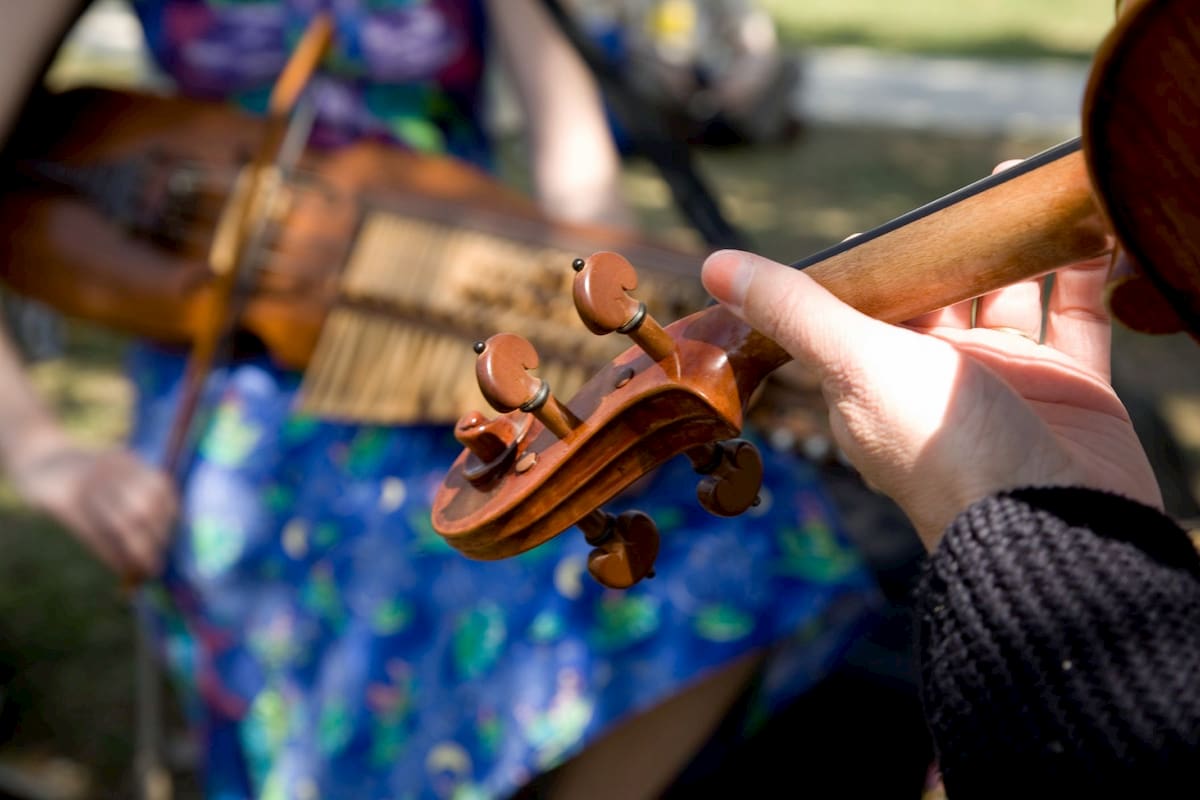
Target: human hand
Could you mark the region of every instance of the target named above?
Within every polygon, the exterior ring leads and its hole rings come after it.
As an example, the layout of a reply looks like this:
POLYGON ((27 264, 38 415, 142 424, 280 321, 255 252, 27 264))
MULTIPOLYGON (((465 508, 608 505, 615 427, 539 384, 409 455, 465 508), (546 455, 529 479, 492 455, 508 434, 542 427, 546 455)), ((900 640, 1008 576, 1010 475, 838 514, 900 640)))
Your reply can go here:
POLYGON ((164 474, 148 466, 128 450, 119 448, 97 451, 87 450, 72 443, 59 441, 49 445, 31 446, 10 464, 11 477, 18 491, 27 502, 49 514, 64 526, 101 561, 125 581, 136 583, 158 574, 177 512, 177 498, 171 483, 164 474))
POLYGON ((1041 281, 1024 282, 981 298, 973 328, 970 300, 897 327, 869 318, 837 299, 804 273, 751 254, 722 250, 705 260, 703 284, 715 298, 819 375, 836 441, 866 481, 894 499, 913 522, 927 548, 932 548, 953 518, 970 503, 992 493, 1021 486, 1077 485, 1109 490, 1161 509, 1160 490, 1127 413, 1109 383, 1110 323, 1102 298, 1108 267, 1107 258, 1074 265, 1057 272, 1048 307, 1044 343, 1038 344, 1042 320, 1041 281))

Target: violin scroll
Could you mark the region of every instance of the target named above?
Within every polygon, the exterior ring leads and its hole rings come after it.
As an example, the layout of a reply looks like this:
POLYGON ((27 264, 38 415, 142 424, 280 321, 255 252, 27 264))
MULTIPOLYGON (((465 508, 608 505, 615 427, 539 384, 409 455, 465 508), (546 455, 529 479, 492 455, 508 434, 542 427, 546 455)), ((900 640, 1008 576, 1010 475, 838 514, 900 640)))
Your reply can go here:
POLYGON ((546 383, 529 371, 537 368, 538 356, 529 342, 510 334, 500 334, 476 345, 476 372, 483 395, 503 416, 490 420, 475 412, 460 420, 456 436, 465 448, 434 499, 433 528, 463 554, 480 559, 506 558, 533 548, 577 524, 593 547, 588 570, 603 585, 623 589, 651 575, 660 541, 652 519, 639 511, 613 515, 599 508, 669 458, 686 453, 703 476, 697 494, 706 510, 729 517, 753 506, 762 478, 762 460, 749 442, 722 443, 741 432, 743 408, 760 380, 779 364, 784 352, 720 307, 712 306, 663 328, 629 292, 637 286, 637 276, 628 261, 613 252, 575 260, 574 301, 586 327, 599 334, 620 332, 635 344, 598 373, 565 403, 552 395, 546 383))

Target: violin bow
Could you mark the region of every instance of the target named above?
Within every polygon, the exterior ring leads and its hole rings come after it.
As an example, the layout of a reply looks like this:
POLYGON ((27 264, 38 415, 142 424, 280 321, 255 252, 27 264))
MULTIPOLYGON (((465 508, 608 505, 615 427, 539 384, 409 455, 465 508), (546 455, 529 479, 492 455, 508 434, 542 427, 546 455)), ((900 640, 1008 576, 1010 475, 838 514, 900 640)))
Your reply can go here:
POLYGON ((332 41, 333 26, 328 14, 320 14, 310 23, 275 84, 269 100, 266 128, 257 152, 217 228, 209 255, 209 265, 214 276, 206 323, 194 341, 188 358, 180 400, 168 435, 163 464, 164 469, 174 477, 183 469, 189 438, 205 382, 217 359, 218 351, 234 330, 241 303, 252 286, 247 277, 264 224, 270 213, 277 186, 275 179, 298 159, 313 121, 311 114, 294 113, 301 94, 332 41))
MULTIPOLYGON (((180 398, 168 433, 161 467, 177 483, 181 478, 205 383, 222 348, 231 336, 246 295, 252 290, 251 263, 273 206, 278 175, 291 167, 302 153, 313 123, 313 115, 297 108, 301 95, 332 42, 333 25, 328 13, 314 17, 284 67, 271 92, 265 130, 256 153, 218 225, 209 254, 209 264, 214 276, 205 326, 195 338, 186 365, 180 398)), ((169 800, 173 793, 171 776, 161 760, 161 683, 156 655, 139 615, 135 615, 136 750, 134 768, 140 800, 169 800)), ((135 588, 126 580, 126 590, 135 588)))

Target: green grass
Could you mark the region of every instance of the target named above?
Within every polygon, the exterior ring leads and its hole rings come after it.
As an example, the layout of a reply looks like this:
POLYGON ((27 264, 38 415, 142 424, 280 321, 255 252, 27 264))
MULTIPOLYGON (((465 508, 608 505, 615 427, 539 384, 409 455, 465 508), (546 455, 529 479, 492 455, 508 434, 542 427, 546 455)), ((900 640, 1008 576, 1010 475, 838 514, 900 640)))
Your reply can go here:
MULTIPOLYGON (((132 746, 132 621, 114 578, 96 562, 58 525, 23 506, 8 486, 0 485, 0 670, 5 700, 0 709, 0 756, 39 759, 39 754, 64 754, 84 766, 95 797, 120 797, 132 746)), ((69 329, 66 356, 31 368, 35 384, 79 440, 98 445, 119 440, 126 430, 129 387, 118 372, 119 341, 103 332, 74 326, 69 329)))
POLYGON ((790 45, 858 45, 897 51, 1010 58, 1045 57, 1088 58, 1113 21, 1113 3, 1109 0, 913 0, 886 3, 881 0, 760 0, 761 6, 775 17, 782 39, 790 45))
MULTIPOLYGON (((813 126, 794 144, 700 153, 699 166, 733 222, 745 233, 759 252, 781 261, 792 262, 842 240, 851 233, 868 229, 984 176, 1000 161, 1032 155, 1052 143, 1048 139, 1007 136, 971 136, 852 127, 813 126)), ((695 241, 695 236, 673 210, 667 191, 649 167, 639 163, 627 171, 625 187, 648 233, 679 242, 695 241)))
POLYGON ((130 653, 132 622, 112 578, 54 524, 22 508, 7 492, 0 496, 0 529, 4 551, 0 567, 0 657, 5 675, 5 745, 0 754, 61 753, 84 765, 98 796, 120 796, 103 790, 123 784, 132 745, 132 678, 130 653))

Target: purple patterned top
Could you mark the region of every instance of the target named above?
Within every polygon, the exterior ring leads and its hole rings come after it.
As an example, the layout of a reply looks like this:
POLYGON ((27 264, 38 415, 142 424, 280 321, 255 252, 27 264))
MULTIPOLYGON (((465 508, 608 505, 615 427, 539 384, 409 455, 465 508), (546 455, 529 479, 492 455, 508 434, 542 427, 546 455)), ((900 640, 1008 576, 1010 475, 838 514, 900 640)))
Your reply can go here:
POLYGON ((318 112, 317 145, 334 145, 363 138, 379 138, 397 142, 422 152, 452 154, 485 167, 489 162, 489 144, 482 125, 481 87, 485 58, 485 16, 479 0, 135 0, 134 8, 142 22, 153 56, 184 94, 202 97, 231 97, 250 110, 263 111, 273 82, 314 14, 327 9, 333 14, 335 33, 331 51, 308 89, 318 112))

